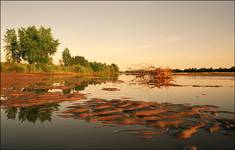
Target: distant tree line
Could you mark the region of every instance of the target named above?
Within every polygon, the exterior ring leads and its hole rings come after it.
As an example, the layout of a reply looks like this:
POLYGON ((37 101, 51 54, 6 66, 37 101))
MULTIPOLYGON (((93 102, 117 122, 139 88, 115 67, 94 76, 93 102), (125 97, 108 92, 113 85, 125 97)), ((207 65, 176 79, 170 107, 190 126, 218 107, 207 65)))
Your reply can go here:
POLYGON ((229 68, 220 68, 222 67, 218 68, 211 68, 213 67, 207 68, 198 68, 200 69, 195 68, 181 69, 173 69, 173 72, 235 72, 235 66, 233 66, 229 68))
POLYGON ((68 47, 63 52, 62 57, 62 61, 60 61, 60 66, 53 65, 53 60, 52 55, 55 54, 59 45, 59 40, 54 38, 52 34, 51 28, 47 28, 43 27, 38 28, 34 26, 30 26, 25 28, 23 26, 16 31, 15 29, 7 29, 6 33, 4 36, 4 42, 7 44, 3 47, 6 53, 6 64, 1 62, 1 71, 5 70, 12 71, 43 71, 53 71, 86 72, 92 72, 113 73, 117 73, 119 70, 118 66, 115 64, 108 65, 104 63, 94 62, 90 62, 82 56, 71 56, 68 47), (29 65, 25 65, 26 62, 29 65), (24 62, 24 64, 21 63, 24 62))
MULTIPOLYGON (((172 72, 235 72, 235 66, 233 66, 229 68, 211 68, 213 67, 207 68, 196 68, 180 69, 172 69, 172 72)), ((154 71, 150 70, 144 69, 136 69, 134 70, 129 70, 125 71, 125 73, 132 74, 148 74, 154 71)))

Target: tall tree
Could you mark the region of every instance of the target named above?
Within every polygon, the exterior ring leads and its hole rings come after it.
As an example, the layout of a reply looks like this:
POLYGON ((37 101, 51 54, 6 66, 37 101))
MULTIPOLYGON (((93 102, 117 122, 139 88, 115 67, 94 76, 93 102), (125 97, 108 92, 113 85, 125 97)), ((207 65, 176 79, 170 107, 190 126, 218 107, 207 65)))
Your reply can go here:
POLYGON ((72 57, 71 56, 68 48, 65 48, 63 52, 62 53, 62 57, 64 65, 67 66, 72 65, 72 57))
POLYGON ((29 26, 31 27, 23 28, 19 29, 18 32, 21 50, 22 52, 21 54, 23 59, 27 61, 28 61, 29 64, 38 64, 36 65, 44 64, 48 63, 50 60, 50 56, 54 54, 56 51, 59 44, 58 40, 53 38, 51 31, 51 28, 47 28, 41 27, 38 29, 34 26, 29 26))
POLYGON ((6 43, 6 47, 5 45, 4 49, 6 53, 6 58, 8 62, 20 62, 21 60, 21 53, 19 43, 17 37, 16 31, 13 29, 7 29, 6 33, 4 37, 4 42, 6 43))

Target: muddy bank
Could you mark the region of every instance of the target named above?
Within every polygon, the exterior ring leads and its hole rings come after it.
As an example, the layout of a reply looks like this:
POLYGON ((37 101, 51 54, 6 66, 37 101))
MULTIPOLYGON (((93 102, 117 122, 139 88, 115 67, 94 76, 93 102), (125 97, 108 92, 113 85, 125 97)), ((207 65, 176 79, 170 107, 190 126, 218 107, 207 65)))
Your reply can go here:
MULTIPOLYGON (((83 90, 90 84, 95 84, 93 85, 104 83, 111 81, 115 81, 118 79, 115 77, 108 77, 104 78, 92 77, 83 77, 83 78, 76 76, 73 74, 56 74, 34 73, 1 73, 1 106, 22 107, 38 105, 41 105, 49 103, 56 103, 64 101, 71 101, 78 100, 86 98, 84 94, 79 93, 79 91, 83 90)), ((119 82, 121 81, 116 81, 119 82)))
POLYGON ((72 94, 68 94, 64 95, 56 93, 35 94, 29 93, 18 93, 14 92, 16 93, 11 93, 7 94, 7 100, 1 100, 1 106, 6 107, 24 107, 40 105, 54 103, 56 103, 64 101, 74 101, 87 98, 85 96, 85 95, 78 92, 72 94))
POLYGON ((72 86, 86 82, 90 82, 99 84, 100 83, 110 82, 121 83, 124 81, 118 80, 117 81, 118 76, 112 76, 98 77, 94 75, 95 76, 82 76, 77 74, 71 73, 61 73, 57 74, 47 73, 8 73, 2 72, 0 73, 1 77, 1 91, 3 91, 8 88, 25 88, 29 86, 33 86, 36 88, 45 88, 49 89, 54 87, 53 83, 60 84, 55 86, 67 85, 72 86))

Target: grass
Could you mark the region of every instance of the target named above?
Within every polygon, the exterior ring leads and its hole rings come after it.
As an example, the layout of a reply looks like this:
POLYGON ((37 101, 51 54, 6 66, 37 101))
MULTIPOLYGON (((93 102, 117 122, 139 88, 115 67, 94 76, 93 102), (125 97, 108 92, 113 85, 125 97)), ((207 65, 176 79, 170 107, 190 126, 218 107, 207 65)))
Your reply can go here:
POLYGON ((51 64, 40 65, 40 66, 30 64, 14 63, 5 63, 1 62, 1 69, 0 67, 1 72, 12 72, 31 73, 60 73, 58 74, 65 73, 69 73, 86 75, 105 76, 111 76, 117 74, 119 73, 108 70, 94 72, 91 68, 82 66, 81 65, 63 66, 51 64))

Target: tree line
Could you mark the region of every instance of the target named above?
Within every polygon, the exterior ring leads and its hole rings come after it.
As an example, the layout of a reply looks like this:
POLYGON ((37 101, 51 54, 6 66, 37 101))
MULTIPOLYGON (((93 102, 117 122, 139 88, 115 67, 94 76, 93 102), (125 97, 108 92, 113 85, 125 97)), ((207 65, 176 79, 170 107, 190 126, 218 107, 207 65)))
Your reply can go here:
POLYGON ((52 32, 51 28, 40 27, 38 28, 35 26, 30 26, 28 27, 22 27, 17 30, 13 29, 7 29, 6 33, 4 36, 4 41, 6 45, 4 46, 4 50, 6 53, 6 61, 5 65, 1 62, 1 70, 4 70, 4 67, 9 69, 11 71, 17 70, 23 67, 23 70, 31 71, 35 70, 50 71, 55 71, 88 72, 95 72, 112 73, 116 73, 120 70, 117 65, 113 63, 113 64, 109 65, 105 63, 95 62, 89 62, 85 57, 81 56, 71 56, 68 48, 65 48, 62 55, 62 60, 60 60, 60 66, 56 66, 53 62, 52 55, 56 53, 58 46, 60 45, 59 40, 54 38, 52 32))
POLYGON ((102 72, 106 73, 111 72, 119 72, 119 68, 116 64, 112 63, 111 65, 105 64, 107 63, 93 62, 89 62, 85 57, 81 56, 71 56, 70 52, 71 51, 67 48, 66 47, 62 53, 62 62, 64 66, 75 66, 76 68, 77 69, 81 71, 86 70, 90 70, 94 72, 102 72))
POLYGON ((222 67, 218 68, 211 68, 213 67, 207 68, 194 68, 180 69, 173 69, 173 72, 235 72, 235 66, 233 66, 229 68, 220 68, 222 67))
MULTIPOLYGON (((211 68, 213 67, 207 68, 195 68, 179 69, 172 69, 172 72, 176 72, 174 73, 179 72, 235 72, 235 66, 233 66, 229 68, 211 68)), ((145 74, 151 72, 151 70, 141 69, 137 70, 139 69, 135 70, 129 70, 125 71, 125 73, 134 74, 145 74)))

